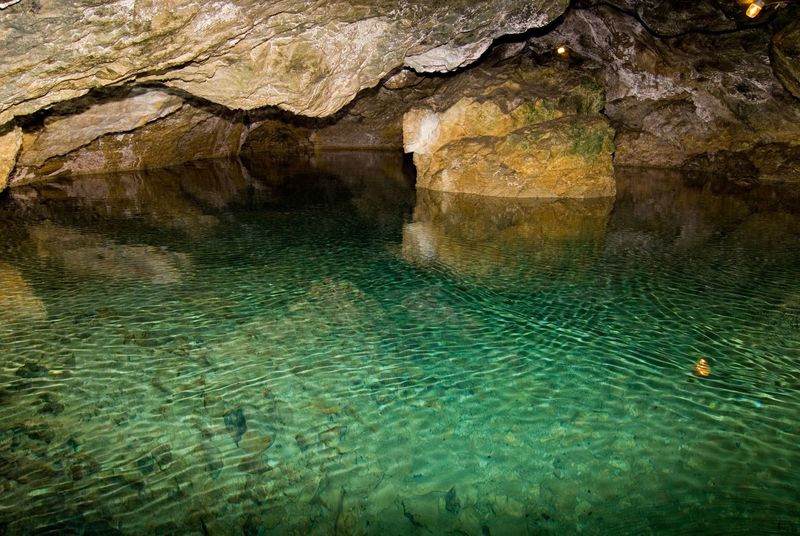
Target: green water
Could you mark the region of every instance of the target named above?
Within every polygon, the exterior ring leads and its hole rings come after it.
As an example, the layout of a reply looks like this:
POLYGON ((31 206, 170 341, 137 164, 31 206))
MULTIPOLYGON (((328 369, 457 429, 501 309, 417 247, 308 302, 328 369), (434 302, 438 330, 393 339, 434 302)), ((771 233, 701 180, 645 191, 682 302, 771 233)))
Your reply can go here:
POLYGON ((75 179, 17 191, 0 202, 0 534, 444 534, 471 535, 562 534, 799 534, 800 523, 800 217, 773 190, 719 191, 659 173, 621 172, 616 200, 519 202, 417 191, 395 155, 335 153, 308 165, 214 163, 147 173, 75 179), (712 364, 709 378, 695 377, 692 365, 703 356, 712 364))

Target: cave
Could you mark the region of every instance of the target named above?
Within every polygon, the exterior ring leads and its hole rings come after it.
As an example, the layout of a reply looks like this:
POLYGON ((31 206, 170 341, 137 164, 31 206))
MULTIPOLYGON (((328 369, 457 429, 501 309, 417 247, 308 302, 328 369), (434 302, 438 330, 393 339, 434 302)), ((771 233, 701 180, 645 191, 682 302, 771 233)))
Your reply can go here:
POLYGON ((793 534, 800 532, 800 4, 797 0, 329 0, 0 0, 0 525, 0 534, 308 535, 793 534))

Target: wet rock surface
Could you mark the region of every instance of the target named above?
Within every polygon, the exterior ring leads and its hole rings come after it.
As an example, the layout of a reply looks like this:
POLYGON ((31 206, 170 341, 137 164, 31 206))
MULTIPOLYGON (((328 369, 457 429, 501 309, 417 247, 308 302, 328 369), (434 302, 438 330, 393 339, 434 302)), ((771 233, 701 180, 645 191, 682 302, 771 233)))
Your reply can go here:
POLYGON ((4 190, 7 184, 9 176, 14 168, 19 151, 22 146, 22 142, 23 138, 21 129, 17 127, 3 129, 0 133, 0 193, 4 190))
POLYGON ((796 97, 800 98, 800 23, 794 21, 775 34, 772 39, 771 56, 772 64, 776 75, 786 88, 796 97))

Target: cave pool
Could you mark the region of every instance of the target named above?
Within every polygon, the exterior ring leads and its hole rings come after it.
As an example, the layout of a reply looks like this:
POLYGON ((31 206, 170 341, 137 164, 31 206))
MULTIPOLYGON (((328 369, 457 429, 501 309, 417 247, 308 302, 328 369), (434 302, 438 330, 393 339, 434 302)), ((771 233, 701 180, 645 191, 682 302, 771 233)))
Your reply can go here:
POLYGON ((418 191, 400 154, 336 152, 302 164, 268 160, 199 163, 165 170, 76 178, 13 189, 0 204, 0 534, 394 535, 641 534, 799 534, 800 527, 800 195, 765 185, 740 185, 652 171, 619 170, 616 199, 520 201, 418 191), (699 358, 707 359, 711 374, 702 378, 692 371, 699 358))

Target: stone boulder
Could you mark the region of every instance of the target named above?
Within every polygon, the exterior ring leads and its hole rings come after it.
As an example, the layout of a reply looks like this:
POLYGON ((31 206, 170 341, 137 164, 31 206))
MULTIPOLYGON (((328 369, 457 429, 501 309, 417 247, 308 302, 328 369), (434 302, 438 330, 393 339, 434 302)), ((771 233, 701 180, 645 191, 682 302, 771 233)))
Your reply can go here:
POLYGON ((603 91, 591 76, 558 66, 540 67, 519 58, 509 63, 495 67, 475 68, 456 77, 433 96, 405 114, 403 124, 405 150, 414 154, 418 187, 442 191, 505 197, 598 197, 614 195, 612 160, 614 132, 600 112, 604 102, 603 91))
POLYGON ((90 2, 41 0, 13 4, 0 12, 0 48, 4 51, 0 67, 0 126, 16 116, 31 114, 52 104, 81 96, 95 88, 134 82, 159 82, 233 109, 251 109, 270 105, 308 116, 328 116, 349 102, 360 90, 376 85, 382 78, 403 65, 425 72, 449 71, 467 65, 479 57, 497 37, 547 25, 566 9, 567 1, 500 0, 493 2, 406 0, 338 0, 310 3, 305 0, 284 0, 265 2, 258 0, 97 0, 90 2))

